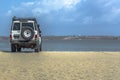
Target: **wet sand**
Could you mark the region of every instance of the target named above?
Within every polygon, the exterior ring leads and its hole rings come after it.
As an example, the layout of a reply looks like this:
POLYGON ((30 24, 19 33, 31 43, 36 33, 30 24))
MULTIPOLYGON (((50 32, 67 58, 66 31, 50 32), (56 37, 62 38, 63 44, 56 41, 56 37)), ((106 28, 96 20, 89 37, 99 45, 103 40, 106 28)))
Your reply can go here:
POLYGON ((24 53, 25 52, 19 53, 1 52, 0 53, 0 80, 120 80, 120 52, 50 52, 32 53, 28 52, 24 53))

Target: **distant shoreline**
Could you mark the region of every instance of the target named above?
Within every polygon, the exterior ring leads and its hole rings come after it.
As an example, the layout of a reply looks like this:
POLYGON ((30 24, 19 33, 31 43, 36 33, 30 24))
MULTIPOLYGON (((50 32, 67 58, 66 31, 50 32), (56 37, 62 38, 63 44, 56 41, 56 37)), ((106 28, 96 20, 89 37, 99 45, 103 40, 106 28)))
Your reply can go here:
POLYGON ((109 39, 114 40, 112 39, 119 40, 120 38, 120 36, 43 36, 43 39, 48 40, 54 40, 52 39, 59 40, 77 40, 90 39, 104 39, 102 40, 106 39, 109 39))
MULTIPOLYGON (((120 40, 120 36, 42 36, 42 39, 45 40, 77 40, 90 39, 101 39, 106 40, 104 39, 116 40, 120 40)), ((9 40, 9 37, 4 36, 0 36, 0 40, 6 40, 4 41, 9 40)))

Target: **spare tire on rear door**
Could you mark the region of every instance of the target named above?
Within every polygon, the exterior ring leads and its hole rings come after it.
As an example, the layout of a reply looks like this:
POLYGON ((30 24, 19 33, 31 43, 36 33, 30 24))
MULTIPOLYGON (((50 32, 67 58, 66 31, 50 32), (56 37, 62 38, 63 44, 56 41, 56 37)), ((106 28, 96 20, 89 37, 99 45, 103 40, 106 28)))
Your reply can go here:
POLYGON ((26 26, 22 28, 21 35, 23 38, 24 39, 27 41, 31 40, 32 38, 33 40, 34 34, 34 30, 32 28, 28 27, 27 28, 26 26))

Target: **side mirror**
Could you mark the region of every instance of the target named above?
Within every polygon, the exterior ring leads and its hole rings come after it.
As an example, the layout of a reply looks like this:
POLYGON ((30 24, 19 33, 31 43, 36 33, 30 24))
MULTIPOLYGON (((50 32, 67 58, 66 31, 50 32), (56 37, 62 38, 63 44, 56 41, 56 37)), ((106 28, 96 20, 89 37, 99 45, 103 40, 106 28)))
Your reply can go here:
POLYGON ((40 33, 43 31, 39 30, 40 33))
POLYGON ((40 26, 38 23, 37 26, 39 30, 40 34, 41 33, 40 26))
POLYGON ((39 23, 38 25, 37 23, 38 29, 40 27, 39 23))

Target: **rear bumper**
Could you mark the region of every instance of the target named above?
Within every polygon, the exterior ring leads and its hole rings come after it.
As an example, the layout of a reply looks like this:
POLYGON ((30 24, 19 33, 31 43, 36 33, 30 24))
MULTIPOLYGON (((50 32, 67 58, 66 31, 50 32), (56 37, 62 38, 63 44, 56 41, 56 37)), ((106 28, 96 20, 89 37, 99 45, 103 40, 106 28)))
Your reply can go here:
POLYGON ((33 48, 37 45, 37 41, 24 41, 13 40, 11 41, 10 41, 12 45, 13 43, 16 47, 27 48, 33 48))

